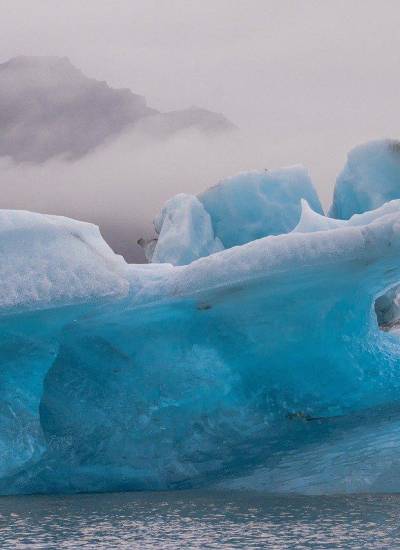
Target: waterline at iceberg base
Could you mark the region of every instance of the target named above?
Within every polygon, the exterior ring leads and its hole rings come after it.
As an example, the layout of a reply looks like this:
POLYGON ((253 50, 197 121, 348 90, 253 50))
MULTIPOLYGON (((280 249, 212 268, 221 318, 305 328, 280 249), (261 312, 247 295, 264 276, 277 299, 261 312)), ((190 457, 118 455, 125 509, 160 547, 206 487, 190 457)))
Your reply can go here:
MULTIPOLYGON (((231 187, 224 181, 223 192, 211 191, 219 198, 227 195, 229 218, 210 198, 174 199, 161 215, 152 254, 179 258, 180 266, 167 263, 128 265, 107 246, 96 227, 64 218, 17 211, 0 211, 0 362, 0 494, 177 489, 209 487, 317 494, 331 493, 400 491, 400 337, 396 334, 397 290, 400 279, 400 200, 382 201, 373 209, 344 220, 325 217, 303 170, 289 169, 289 185, 283 173, 250 174, 248 187, 244 175, 231 187), (258 239, 249 241, 254 229, 253 210, 245 207, 259 196, 272 197, 264 206, 285 214, 285 233, 273 234, 272 217, 264 212, 265 223, 257 226, 258 239), (197 258, 185 264, 188 250, 200 251, 197 258), (233 238, 243 240, 238 246, 226 245, 233 238), (242 189, 253 196, 241 202, 242 189), (229 227, 239 218, 243 229, 229 227)), ((391 178, 398 162, 400 198, 400 158, 392 142, 387 142, 391 178)), ((361 178, 356 187, 364 196, 368 191, 361 178)), ((345 185, 341 179, 340 198, 343 209, 345 185)), ((386 141, 365 146, 384 148, 386 141)))

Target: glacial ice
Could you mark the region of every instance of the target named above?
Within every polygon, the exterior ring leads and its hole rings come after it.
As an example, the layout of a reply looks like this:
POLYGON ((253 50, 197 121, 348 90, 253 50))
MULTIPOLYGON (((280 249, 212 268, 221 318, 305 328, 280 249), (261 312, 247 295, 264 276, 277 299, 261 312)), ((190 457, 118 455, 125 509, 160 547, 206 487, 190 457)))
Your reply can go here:
POLYGON ((159 235, 152 256, 152 263, 170 263, 174 265, 185 265, 201 257, 209 255, 224 249, 220 240, 215 238, 210 216, 206 211, 200 201, 195 196, 186 194, 178 194, 167 202, 159 215, 154 221, 155 230, 159 235))
MULTIPOLYGON (((355 214, 373 210, 389 201, 400 198, 400 141, 387 139, 383 139, 366 143, 355 148, 349 153, 346 165, 337 179, 334 191, 333 201, 329 211, 329 216, 339 219, 347 219, 355 214)), ((400 319, 400 286, 391 289, 389 293, 376 302, 376 311, 380 322, 389 326, 400 319)))
POLYGON ((202 193, 197 197, 185 194, 178 194, 167 202, 159 215, 154 221, 155 230, 159 237, 153 254, 149 254, 151 262, 167 262, 176 265, 183 265, 204 256, 267 236, 290 232, 298 223, 301 211, 301 199, 306 200, 312 209, 319 213, 323 213, 319 199, 307 172, 302 166, 293 166, 277 170, 245 172, 222 181, 202 193))
POLYGON ((199 195, 200 200, 211 217, 216 237, 219 237, 225 248, 236 246, 270 235, 275 235, 290 232, 298 222, 301 210, 300 203, 301 199, 305 199, 313 210, 322 214, 323 211, 318 197, 307 171, 301 166, 293 166, 277 170, 269 170, 246 172, 222 181, 199 195))
POLYGON ((341 219, 348 219, 354 214, 372 210, 391 200, 400 198, 400 141, 386 139, 371 142, 358 146, 349 153, 346 165, 337 179, 332 203, 329 213, 330 217, 341 219))
MULTIPOLYGON (((0 494, 173 489, 207 487, 319 494, 341 492, 400 491, 400 401, 400 338, 393 332, 379 329, 392 319, 396 288, 400 280, 400 200, 392 200, 374 210, 352 216, 349 220, 327 219, 310 197, 299 197, 298 214, 291 217, 282 234, 267 236, 217 252, 213 247, 219 237, 211 215, 202 201, 190 197, 172 201, 159 221, 161 242, 170 262, 130 266, 105 244, 96 226, 59 217, 12 211, 0 211, 0 307, 0 494), (204 257, 174 267, 170 261, 190 261, 191 243, 204 244, 193 252, 204 257), (174 251, 171 243, 181 231, 181 247, 174 251)), ((251 235, 249 218, 236 218, 232 234, 240 235, 240 222, 247 237, 251 235)), ((279 191, 278 210, 283 210, 283 198, 279 191)))
POLYGON ((1 282, 0 309, 13 308, 20 306, 47 304, 54 306, 59 303, 69 303, 81 300, 85 301, 95 296, 114 296, 127 293, 129 286, 122 274, 125 261, 115 254, 100 236, 99 229, 93 225, 57 216, 44 215, 22 211, 0 210, 0 278, 1 282))

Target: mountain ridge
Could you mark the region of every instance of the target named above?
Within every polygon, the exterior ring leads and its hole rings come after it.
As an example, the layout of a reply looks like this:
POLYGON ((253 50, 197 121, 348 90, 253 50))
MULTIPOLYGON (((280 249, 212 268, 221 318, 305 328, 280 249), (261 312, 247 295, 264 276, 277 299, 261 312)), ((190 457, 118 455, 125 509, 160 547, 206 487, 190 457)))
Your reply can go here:
POLYGON ((106 82, 88 77, 66 57, 48 56, 18 56, 0 64, 0 156, 9 156, 16 162, 42 163, 52 158, 61 156, 66 160, 74 160, 86 155, 107 141, 134 127, 153 138, 166 139, 171 135, 184 130, 193 129, 207 135, 223 133, 237 128, 224 115, 197 107, 168 112, 161 112, 148 106, 145 97, 134 93, 128 88, 112 88, 106 82))

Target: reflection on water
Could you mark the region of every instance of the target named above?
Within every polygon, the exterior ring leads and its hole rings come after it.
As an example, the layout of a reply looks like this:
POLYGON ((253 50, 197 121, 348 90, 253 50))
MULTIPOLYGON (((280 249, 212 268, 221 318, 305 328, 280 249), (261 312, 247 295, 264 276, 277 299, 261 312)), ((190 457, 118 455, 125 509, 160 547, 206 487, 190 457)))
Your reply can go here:
POLYGON ((328 497, 267 496, 244 493, 226 493, 183 491, 164 493, 130 493, 89 495, 0 497, 0 549, 117 548, 163 549, 188 548, 347 548, 400 548, 400 495, 328 497))

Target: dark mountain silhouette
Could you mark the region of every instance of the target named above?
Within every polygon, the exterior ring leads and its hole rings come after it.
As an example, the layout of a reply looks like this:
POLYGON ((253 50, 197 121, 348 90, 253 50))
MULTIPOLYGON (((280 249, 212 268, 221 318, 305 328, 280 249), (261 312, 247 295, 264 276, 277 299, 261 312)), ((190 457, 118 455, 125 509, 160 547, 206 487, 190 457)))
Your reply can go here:
POLYGON ((207 134, 224 132, 235 128, 223 115, 195 107, 186 110, 161 113, 147 106, 145 98, 126 89, 113 89, 104 82, 87 77, 66 58, 20 56, 0 65, 0 156, 9 156, 17 162, 41 163, 53 157, 62 155, 68 160, 79 158, 108 140, 135 126, 145 133, 157 138, 164 139, 174 133, 191 128, 207 134))

